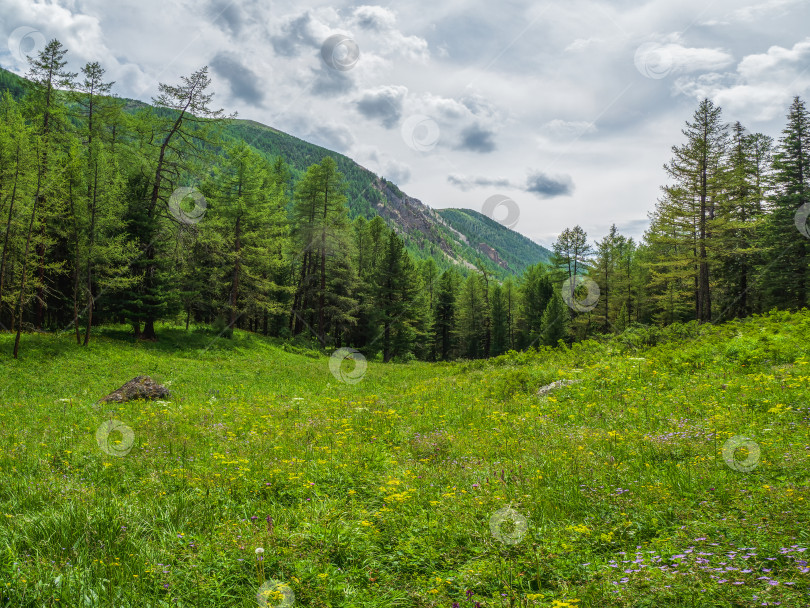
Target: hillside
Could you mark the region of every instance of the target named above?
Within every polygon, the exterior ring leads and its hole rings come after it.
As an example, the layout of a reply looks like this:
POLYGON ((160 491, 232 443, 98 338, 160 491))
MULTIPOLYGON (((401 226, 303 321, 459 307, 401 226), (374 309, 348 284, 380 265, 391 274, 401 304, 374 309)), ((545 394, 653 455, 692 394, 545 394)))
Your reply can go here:
POLYGON ((520 274, 529 266, 539 263, 549 263, 552 252, 524 236, 511 230, 488 216, 473 210, 447 208, 436 212, 451 228, 462 235, 468 244, 487 256, 490 261, 513 274, 520 274))
MULTIPOLYGON (((106 327, 88 348, 78 348, 70 335, 35 334, 23 360, 0 359, 3 438, 0 444, 0 582, 0 606, 134 606, 255 607, 261 580, 278 581, 294 606, 362 608, 393 606, 571 607, 806 606, 808 589, 808 380, 810 312, 777 313, 723 325, 676 324, 666 329, 636 328, 609 340, 467 363, 386 365, 372 359, 355 383, 342 382, 326 356, 239 330, 227 341, 208 328, 161 328, 161 343, 135 343, 124 328, 106 327), (173 394, 165 401, 99 405, 97 399, 144 372, 168 385, 173 394), (541 397, 537 389, 561 378, 579 381, 541 397), (111 419, 121 431, 102 433, 111 419)), ((0 351, 8 352, 14 336, 0 333, 0 351)))
MULTIPOLYGON (((494 276, 502 278, 519 273, 526 266, 519 264, 514 252, 530 253, 526 259, 542 261, 542 257, 527 246, 528 239, 516 232, 501 226, 499 230, 490 226, 480 232, 484 244, 469 242, 469 236, 476 226, 453 219, 459 226, 453 225, 426 204, 405 194, 392 182, 385 180, 346 156, 310 143, 271 127, 252 120, 238 119, 229 121, 222 130, 225 142, 243 140, 267 157, 281 156, 289 165, 295 178, 302 174, 308 166, 321 161, 327 154, 336 159, 339 169, 347 179, 350 217, 365 216, 368 220, 378 214, 404 238, 408 250, 418 259, 433 257, 441 270, 456 264, 463 272, 480 260, 494 276)), ((8 89, 15 97, 24 93, 24 79, 0 67, 0 92, 8 89)), ((144 106, 144 102, 126 99, 126 110, 132 112, 144 106)), ((463 210, 471 217, 488 219, 473 211, 463 210)), ((544 249, 536 244, 537 252, 544 249)))

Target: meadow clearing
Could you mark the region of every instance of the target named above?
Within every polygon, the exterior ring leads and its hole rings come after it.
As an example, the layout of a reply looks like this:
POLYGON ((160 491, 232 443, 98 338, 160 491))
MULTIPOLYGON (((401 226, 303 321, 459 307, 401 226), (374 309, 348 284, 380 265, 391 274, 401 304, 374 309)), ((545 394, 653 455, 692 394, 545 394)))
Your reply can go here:
POLYGON ((77 347, 71 335, 26 335, 21 360, 10 359, 11 335, 0 335, 0 606, 216 607, 279 606, 344 607, 399 606, 689 607, 810 606, 808 507, 810 459, 810 312, 773 314, 718 326, 676 325, 664 330, 635 329, 613 339, 471 362, 384 364, 372 360, 358 382, 341 382, 324 354, 239 331, 228 341, 205 329, 159 328, 160 343, 134 343, 122 327, 105 328, 88 348, 77 347), (168 385, 173 395, 165 401, 94 405, 97 400, 141 373, 168 385), (559 379, 580 381, 538 397, 537 388, 559 379), (108 439, 97 435, 100 428, 115 429, 108 439))

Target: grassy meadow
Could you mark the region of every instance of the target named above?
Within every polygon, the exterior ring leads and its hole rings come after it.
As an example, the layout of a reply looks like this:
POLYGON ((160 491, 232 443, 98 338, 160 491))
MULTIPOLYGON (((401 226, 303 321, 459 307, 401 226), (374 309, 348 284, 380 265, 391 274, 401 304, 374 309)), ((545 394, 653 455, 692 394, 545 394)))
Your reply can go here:
POLYGON ((77 347, 72 335, 24 335, 20 361, 10 359, 13 336, 0 336, 0 607, 196 607, 217 608, 258 606, 355 607, 671 607, 810 606, 810 424, 810 312, 773 314, 719 326, 676 325, 664 330, 635 329, 610 340, 472 362, 384 364, 372 360, 357 383, 338 381, 324 354, 239 331, 228 341, 205 329, 161 328, 159 343, 134 343, 124 327, 102 329, 88 349, 77 347), (173 394, 167 401, 101 405, 97 400, 142 373, 168 386, 173 394), (538 397, 537 388, 560 379, 579 381, 538 397))

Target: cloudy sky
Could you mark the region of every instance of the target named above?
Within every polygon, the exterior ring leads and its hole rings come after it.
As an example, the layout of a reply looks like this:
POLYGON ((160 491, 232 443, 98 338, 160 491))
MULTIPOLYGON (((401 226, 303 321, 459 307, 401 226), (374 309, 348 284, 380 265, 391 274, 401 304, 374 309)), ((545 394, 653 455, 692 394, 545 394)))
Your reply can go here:
MULTIPOLYGON (((494 194, 513 199, 519 214, 514 229, 547 246, 564 227, 580 224, 593 240, 602 237, 612 222, 630 236, 640 237, 665 176, 662 169, 699 99, 707 96, 723 107, 726 121, 740 120, 747 128, 778 137, 792 96, 810 97, 810 2, 806 0, 456 0, 369 4, 242 0, 0 0, 0 64, 19 73, 25 73, 24 56, 48 39, 57 38, 68 48, 74 72, 87 61, 100 60, 119 95, 149 101, 160 82, 173 82, 203 65, 210 65, 217 105, 349 156, 433 207, 464 207, 480 210, 494 194)), ((508 204, 494 210, 495 219, 507 220, 508 204)))

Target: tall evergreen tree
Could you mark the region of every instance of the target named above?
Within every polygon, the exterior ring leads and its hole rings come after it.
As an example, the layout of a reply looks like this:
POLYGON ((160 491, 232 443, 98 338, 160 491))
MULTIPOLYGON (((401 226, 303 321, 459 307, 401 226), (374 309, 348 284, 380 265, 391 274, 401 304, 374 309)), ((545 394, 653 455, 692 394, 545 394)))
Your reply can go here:
MULTIPOLYGON (((296 288, 291 319, 291 328, 294 335, 303 331, 305 324, 312 328, 321 343, 326 345, 329 328, 340 333, 347 332, 355 325, 357 303, 352 294, 356 280, 356 270, 351 264, 351 243, 348 225, 344 177, 337 169, 337 163, 330 157, 325 157, 320 164, 311 166, 297 184, 292 212, 292 234, 295 257, 296 288), (330 283, 336 288, 330 289, 330 283)), ((335 334, 332 339, 340 339, 335 334)))
POLYGON ((375 296, 376 319, 380 330, 384 362, 388 362, 395 356, 400 356, 409 352, 415 337, 415 300, 417 284, 416 271, 402 240, 394 231, 390 231, 384 253, 377 269, 377 292, 375 296))
POLYGON ((700 102, 691 122, 687 121, 683 134, 687 139, 686 144, 672 147, 673 159, 664 167, 675 185, 666 187, 665 191, 676 204, 680 206, 679 213, 691 220, 693 227, 692 241, 695 271, 695 318, 702 323, 712 321, 711 295, 710 256, 712 235, 711 224, 714 219, 722 185, 721 164, 726 152, 728 134, 726 126, 722 121, 722 110, 707 98, 700 102))
POLYGON ((172 300, 176 295, 169 280, 170 272, 165 256, 160 256, 160 247, 165 244, 161 234, 162 219, 175 219, 169 212, 171 200, 182 180, 202 170, 202 161, 215 139, 212 132, 217 120, 224 118, 223 110, 210 107, 213 94, 208 91, 211 82, 206 65, 189 76, 183 76, 179 85, 159 84, 159 95, 152 102, 162 112, 147 117, 147 124, 141 126, 141 134, 144 139, 142 150, 148 160, 145 167, 148 186, 145 199, 135 200, 131 215, 143 252, 133 265, 142 276, 137 299, 129 304, 136 336, 148 340, 156 340, 155 322, 170 313, 172 300))
POLYGON ((569 337, 570 325, 570 313, 568 308, 562 298, 560 292, 555 291, 550 299, 542 317, 542 343, 548 346, 556 346, 560 340, 567 341, 569 337))
POLYGON ((436 300, 434 329, 436 342, 437 357, 441 360, 446 361, 450 359, 455 349, 455 340, 453 331, 456 323, 458 290, 458 279, 456 273, 452 270, 447 270, 440 275, 436 300))
POLYGON ((722 191, 718 197, 717 213, 710 225, 716 240, 718 300, 721 307, 716 316, 720 318, 743 317, 753 313, 756 307, 755 284, 761 251, 759 244, 763 215, 762 204, 764 196, 763 177, 759 159, 763 151, 757 147, 765 143, 761 136, 753 136, 747 133, 741 123, 736 122, 732 127, 728 154, 721 169, 722 191))
MULTIPOLYGON (((65 143, 61 136, 65 127, 64 105, 60 97, 60 88, 70 88, 76 75, 66 70, 67 62, 65 58, 67 51, 58 40, 52 39, 35 58, 29 58, 30 68, 28 75, 30 90, 27 98, 31 113, 37 126, 37 135, 35 142, 37 157, 36 188, 26 235, 16 316, 19 320, 14 345, 14 358, 18 356, 22 321, 23 305, 26 300, 26 294, 32 241, 36 240, 37 287, 35 324, 39 329, 42 325, 45 305, 46 257, 48 246, 52 241, 52 236, 48 234, 48 226, 53 224, 53 218, 59 214, 62 202, 58 196, 63 185, 59 168, 59 150, 65 143), (36 229, 38 237, 33 236, 36 229)), ((51 268, 57 269, 62 265, 56 260, 51 268)))
POLYGON ((205 227, 218 244, 215 248, 222 256, 220 267, 224 272, 225 297, 224 307, 227 311, 227 327, 232 329, 243 315, 252 315, 253 320, 281 313, 282 294, 284 287, 278 283, 282 274, 284 243, 286 236, 283 185, 275 183, 271 167, 244 143, 240 142, 227 149, 225 160, 215 171, 204 191, 209 201, 205 227))
POLYGON ((773 158, 773 177, 775 190, 771 210, 765 230, 765 246, 769 252, 765 280, 768 305, 793 309, 808 305, 810 250, 807 238, 796 228, 796 216, 801 208, 810 209, 810 116, 803 100, 796 96, 787 114, 788 121, 773 158))
POLYGON ((0 248, 0 329, 14 330, 15 320, 13 315, 16 290, 12 269, 22 245, 23 227, 34 193, 34 175, 36 167, 35 149, 32 145, 33 133, 31 127, 26 121, 20 105, 6 92, 0 99, 0 217, 2 221, 2 244, 0 248))
POLYGON ((520 336, 519 347, 526 348, 542 341, 542 316, 553 294, 554 289, 549 271, 543 264, 537 264, 526 269, 520 280, 518 292, 519 304, 519 318, 518 323, 520 336))

